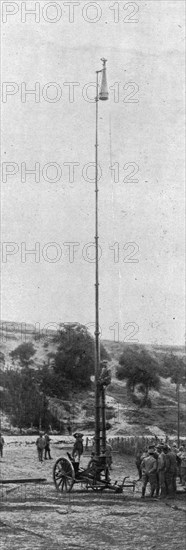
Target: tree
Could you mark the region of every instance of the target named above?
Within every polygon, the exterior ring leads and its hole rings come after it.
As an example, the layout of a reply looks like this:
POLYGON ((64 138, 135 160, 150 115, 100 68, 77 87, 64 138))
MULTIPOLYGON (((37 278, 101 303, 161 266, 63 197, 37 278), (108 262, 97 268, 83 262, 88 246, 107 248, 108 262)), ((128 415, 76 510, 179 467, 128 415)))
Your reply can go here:
POLYGON ((21 344, 11 352, 10 353, 10 358, 11 356, 13 363, 14 361, 18 362, 21 367, 25 367, 31 365, 33 362, 32 357, 35 355, 36 351, 31 341, 30 343, 25 343, 21 344))
MULTIPOLYGON (((60 329, 56 335, 55 340, 58 344, 57 352, 55 356, 53 369, 55 373, 57 382, 57 388, 58 394, 68 394, 70 390, 77 389, 81 389, 90 387, 91 383, 90 377, 94 372, 95 353, 94 346, 94 340, 93 338, 85 326, 78 323, 72 323, 70 324, 61 324, 60 329)), ((101 359, 102 359, 107 357, 107 353, 103 345, 100 345, 101 359)))
POLYGON ((178 446, 179 448, 180 440, 180 384, 185 385, 186 383, 186 364, 182 357, 177 356, 172 353, 164 358, 164 370, 166 374, 166 377, 170 377, 172 383, 176 384, 177 411, 177 440, 178 446))
POLYGON ((48 396, 55 397, 59 396, 64 392, 61 392, 59 376, 55 373, 53 369, 53 364, 52 367, 45 363, 44 363, 42 367, 40 367, 36 373, 37 383, 39 388, 43 395, 48 396))
POLYGON ((125 379, 127 382, 127 387, 133 398, 137 387, 144 396, 140 406, 150 405, 149 395, 149 391, 153 389, 159 390, 160 384, 160 379, 157 370, 157 363, 147 351, 143 348, 139 353, 129 348, 124 351, 120 357, 119 362, 119 366, 116 372, 116 376, 121 380, 125 379))
POLYGON ((20 370, 11 369, 3 373, 3 385, 6 391, 3 392, 1 403, 2 409, 10 416, 12 424, 18 426, 20 429, 29 427, 33 425, 39 428, 40 420, 43 428, 47 428, 51 421, 51 415, 49 411, 47 398, 39 383, 39 377, 38 372, 26 366, 20 370))
POLYGON ((165 378, 170 377, 172 383, 185 385, 186 383, 186 364, 182 357, 176 356, 176 355, 172 353, 168 355, 167 355, 164 360, 164 366, 163 364, 164 370, 164 374, 165 378))
POLYGON ((5 410, 9 413, 13 424, 21 428, 25 426, 28 426, 34 422, 37 415, 38 408, 40 405, 40 397, 37 392, 35 383, 33 378, 32 371, 27 367, 23 367, 22 371, 13 369, 5 372, 5 376, 4 383, 5 381, 6 391, 4 405, 5 410))

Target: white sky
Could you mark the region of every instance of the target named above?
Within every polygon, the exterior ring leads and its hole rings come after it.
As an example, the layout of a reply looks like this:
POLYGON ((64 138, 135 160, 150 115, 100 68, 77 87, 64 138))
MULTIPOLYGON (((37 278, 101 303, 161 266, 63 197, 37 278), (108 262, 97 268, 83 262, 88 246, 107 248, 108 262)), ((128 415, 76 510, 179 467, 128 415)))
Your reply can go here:
MULTIPOLYGON (((100 262, 100 324, 103 337, 113 339, 114 334, 110 327, 119 328, 119 339, 132 340, 132 333, 137 326, 137 334, 133 338, 145 343, 180 344, 184 342, 184 131, 183 123, 184 109, 184 2, 177 0, 153 0, 132 2, 134 7, 126 6, 126 0, 115 4, 115 19, 119 5, 119 22, 114 22, 113 2, 105 0, 97 2, 100 20, 94 23, 84 20, 83 15, 90 19, 96 16, 95 8, 87 7, 90 2, 82 0, 75 8, 73 24, 69 22, 68 6, 63 2, 56 2, 58 13, 62 10, 62 17, 57 23, 50 23, 44 19, 47 2, 40 1, 40 21, 36 23, 34 16, 28 16, 26 24, 21 21, 21 7, 24 2, 10 3, 20 11, 7 17, 7 22, 2 24, 3 62, 2 82, 15 82, 20 89, 13 95, 9 95, 3 104, 2 161, 16 164, 19 171, 2 184, 3 211, 2 220, 2 243, 15 243, 15 254, 5 257, 5 244, 2 268, 2 305, 1 316, 3 320, 44 324, 72 321, 88 324, 94 322, 94 263, 85 260, 82 252, 86 244, 94 240, 94 184, 84 180, 82 176, 83 165, 94 161, 95 123, 95 105, 83 98, 82 91, 86 83, 95 82, 95 70, 101 69, 100 57, 107 57, 107 77, 110 88, 118 81, 120 90, 119 101, 114 102, 114 93, 111 89, 109 101, 99 103, 99 161, 102 168, 99 197, 99 230, 102 255, 100 262), (27 175, 26 182, 21 181, 20 165, 25 162, 30 170, 38 161, 41 171, 47 163, 56 163, 62 167, 63 177, 55 183, 45 181, 42 174, 37 184, 34 175, 27 175), (21 85, 24 81, 31 90, 38 81, 41 93, 48 82, 58 83, 63 95, 56 103, 47 101, 42 96, 37 104, 33 95, 27 96, 25 104, 21 99, 21 85), (62 255, 56 263, 46 261, 47 243, 56 243, 62 255), (131 161, 139 166, 139 172, 134 178, 137 182, 122 182, 128 172, 122 167, 131 161), (123 86, 132 81, 140 88, 134 97, 139 102, 127 103, 122 100, 133 89, 123 90, 123 86), (22 241, 29 250, 39 243, 40 257, 37 263, 34 255, 28 255, 24 263, 22 241), (118 183, 112 180, 109 168, 111 160, 120 166, 120 178, 118 183), (77 162, 74 184, 69 183, 67 162, 77 162), (126 249, 129 242, 136 243, 134 250, 137 263, 122 261, 134 248, 126 249), (67 242, 78 242, 73 263, 69 261, 67 242), (74 102, 70 104, 67 82, 80 83, 75 88, 74 102), (121 20, 127 16, 140 21, 128 23, 121 20), (136 5, 140 6, 138 13, 130 15, 136 5), (111 116, 111 153, 110 148, 109 121, 111 116), (110 249, 115 242, 116 258, 114 263, 114 251, 110 249)), ((56 17, 56 9, 50 6, 47 17, 56 17)), ((47 250, 50 258, 56 254, 56 249, 51 247, 47 250)), ((54 97, 55 88, 49 88, 48 97, 54 97)), ((54 169, 49 169, 48 178, 54 178, 54 169)), ((25 4, 33 9, 36 2, 29 1, 25 4)), ((90 87, 89 93, 94 98, 94 90, 90 87)))

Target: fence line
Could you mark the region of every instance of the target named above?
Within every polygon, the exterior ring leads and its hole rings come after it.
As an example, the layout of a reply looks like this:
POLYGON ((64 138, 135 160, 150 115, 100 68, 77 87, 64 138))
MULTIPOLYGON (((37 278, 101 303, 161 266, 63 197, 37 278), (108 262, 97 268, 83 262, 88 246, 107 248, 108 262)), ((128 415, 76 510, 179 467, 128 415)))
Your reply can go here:
MULTIPOLYGON (((160 441, 160 439, 153 436, 124 436, 120 437, 116 437, 108 439, 108 443, 112 446, 113 451, 117 451, 122 454, 132 455, 134 456, 139 450, 143 450, 149 446, 151 444, 155 444, 160 441)), ((168 437, 165 438, 163 442, 170 443, 168 442, 173 443, 172 437, 170 441, 168 437)), ((180 445, 184 440, 185 442, 185 438, 180 438, 180 445)), ((176 441, 176 437, 175 436, 174 441, 176 441)))

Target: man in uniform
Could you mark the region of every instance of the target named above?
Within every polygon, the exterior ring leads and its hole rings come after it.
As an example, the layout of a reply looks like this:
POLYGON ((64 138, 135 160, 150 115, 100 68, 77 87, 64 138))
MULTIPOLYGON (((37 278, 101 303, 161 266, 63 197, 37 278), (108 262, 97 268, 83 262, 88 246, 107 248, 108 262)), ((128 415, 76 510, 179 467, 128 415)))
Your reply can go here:
POLYGON ((137 468, 139 476, 139 480, 141 480, 142 477, 141 464, 144 457, 143 455, 144 455, 143 451, 142 449, 138 449, 136 453, 136 457, 135 461, 137 468))
POLYGON ((150 445, 149 447, 147 456, 142 460, 141 468, 142 470, 142 498, 144 498, 147 484, 150 483, 150 495, 152 498, 157 487, 157 460, 155 457, 155 449, 154 445, 150 445))
POLYGON ((36 444, 37 448, 38 456, 39 461, 42 462, 43 460, 43 452, 45 445, 45 440, 42 433, 40 431, 39 433, 39 437, 37 439, 36 444))
POLYGON ((186 486, 186 444, 184 443, 183 442, 182 446, 179 451, 179 457, 181 462, 180 466, 181 474, 181 482, 184 487, 186 486))
POLYGON ((44 458, 46 461, 47 457, 47 453, 48 454, 48 458, 50 459, 52 458, 50 452, 50 438, 48 434, 46 432, 45 434, 45 448, 44 446, 45 452, 44 458))
POLYGON ((166 497, 167 491, 166 492, 165 473, 165 455, 163 450, 163 446, 162 444, 158 444, 157 447, 157 451, 158 455, 157 460, 157 485, 156 496, 158 496, 161 498, 162 498, 166 497))
POLYGON ((165 456, 165 480, 167 493, 170 497, 174 497, 176 492, 176 484, 177 466, 177 462, 175 453, 174 453, 168 445, 165 445, 163 448, 165 456))
POLYGON ((76 440, 73 447, 72 454, 73 459, 77 459, 79 463, 80 462, 80 458, 83 453, 83 434, 79 433, 76 432, 74 435, 75 440, 76 440))

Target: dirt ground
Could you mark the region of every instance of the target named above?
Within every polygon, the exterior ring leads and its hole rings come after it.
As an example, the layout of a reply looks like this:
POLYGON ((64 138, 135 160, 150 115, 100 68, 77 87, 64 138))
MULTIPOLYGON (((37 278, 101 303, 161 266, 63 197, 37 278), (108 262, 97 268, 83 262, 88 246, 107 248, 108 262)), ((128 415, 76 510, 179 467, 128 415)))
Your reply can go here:
MULTIPOLYGON (((168 500, 160 501, 149 499, 148 490, 146 499, 141 501, 141 485, 138 483, 134 494, 131 488, 125 489, 121 495, 109 492, 97 493, 83 490, 80 485, 75 485, 70 494, 60 495, 56 492, 52 478, 53 465, 58 457, 66 455, 67 448, 53 442, 51 448, 52 459, 39 463, 37 458, 36 447, 33 440, 26 443, 19 437, 17 442, 8 442, 5 447, 3 458, 0 465, 2 478, 44 477, 48 481, 43 485, 7 485, 0 489, 0 497, 1 517, 0 521, 1 535, 0 547, 4 550, 58 550, 150 550, 183 550, 186 541, 185 522, 186 503, 183 495, 178 495, 175 500, 168 500)), ((113 461, 112 480, 122 480, 125 475, 129 475, 131 479, 138 479, 134 459, 113 453, 113 461)), ((87 451, 82 459, 82 465, 86 466, 90 455, 87 451)))

